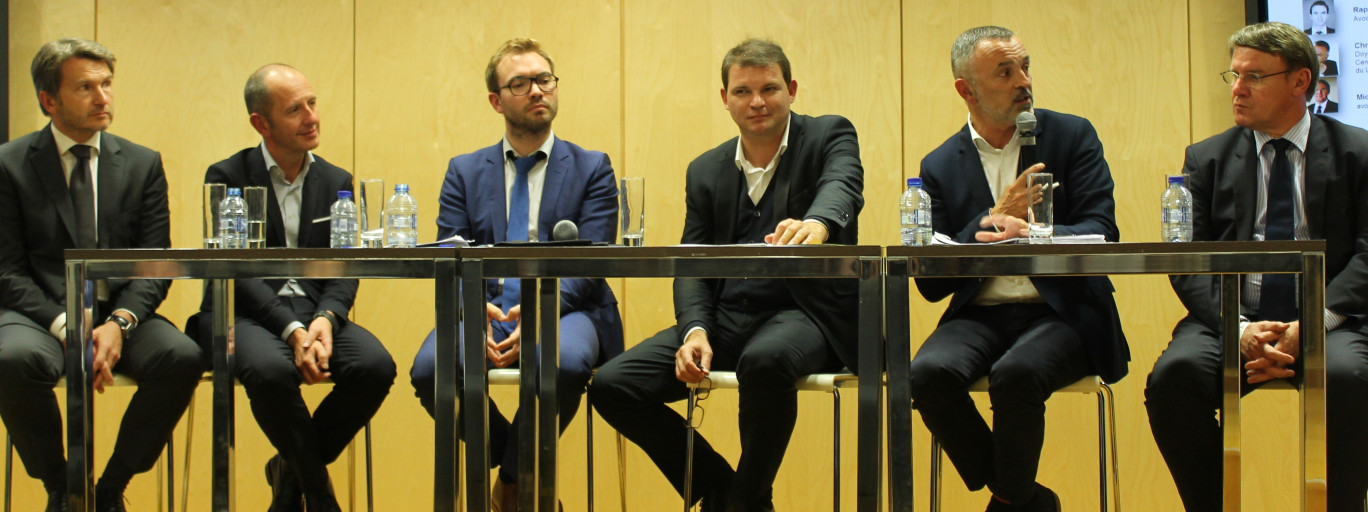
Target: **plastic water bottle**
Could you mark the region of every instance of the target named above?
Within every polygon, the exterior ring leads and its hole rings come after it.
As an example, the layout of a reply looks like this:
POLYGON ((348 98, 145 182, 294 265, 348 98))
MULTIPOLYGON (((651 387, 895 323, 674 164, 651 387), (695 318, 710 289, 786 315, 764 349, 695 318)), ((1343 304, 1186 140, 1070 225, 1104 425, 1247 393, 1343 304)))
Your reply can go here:
POLYGON ((220 226, 219 230, 222 241, 222 248, 229 249, 247 249, 248 229, 247 207, 245 201, 242 197, 240 188, 228 188, 225 197, 219 205, 220 219, 220 226))
POLYGON ((338 199, 331 207, 330 232, 330 248, 357 248, 359 235, 356 204, 352 201, 352 192, 344 190, 337 193, 338 199))
POLYGON ((932 244, 933 235, 932 222, 931 200, 929 196, 922 188, 922 178, 907 178, 907 189, 901 197, 900 202, 901 236, 902 246, 927 246, 932 244))
POLYGON ((1192 218, 1193 199, 1190 192, 1185 188, 1185 176, 1168 176, 1168 185, 1161 197, 1161 215, 1162 239, 1166 242, 1191 242, 1193 229, 1192 218))
POLYGON ((389 200, 385 209, 385 233, 386 247, 417 247, 417 206, 415 200, 408 194, 409 188, 407 184, 396 184, 395 193, 389 200))

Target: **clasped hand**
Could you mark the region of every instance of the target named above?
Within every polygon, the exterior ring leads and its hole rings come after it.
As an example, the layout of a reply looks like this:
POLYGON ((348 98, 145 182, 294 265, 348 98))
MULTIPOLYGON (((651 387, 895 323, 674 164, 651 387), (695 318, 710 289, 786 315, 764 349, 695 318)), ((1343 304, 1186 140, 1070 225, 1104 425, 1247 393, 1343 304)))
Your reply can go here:
POLYGON ((1292 377, 1296 372, 1289 368, 1294 364, 1300 350, 1300 339, 1299 322, 1279 322, 1261 321, 1250 323, 1241 334, 1240 343, 1241 353, 1246 359, 1245 367, 1249 384, 1255 384, 1275 379, 1292 377))
POLYGON ((333 347, 333 335, 331 322, 326 317, 318 317, 311 322, 307 330, 302 328, 297 328, 292 332, 288 342, 294 353, 295 364, 303 379, 306 384, 314 384, 329 378, 331 374, 329 370, 329 361, 333 347))
POLYGON ((521 325, 520 318, 520 305, 513 306, 506 315, 498 306, 487 302, 486 309, 486 320, 485 337, 487 358, 496 368, 506 368, 518 361, 520 352, 521 325), (509 322, 516 322, 517 324, 513 331, 502 341, 496 343, 492 336, 492 321, 509 322))

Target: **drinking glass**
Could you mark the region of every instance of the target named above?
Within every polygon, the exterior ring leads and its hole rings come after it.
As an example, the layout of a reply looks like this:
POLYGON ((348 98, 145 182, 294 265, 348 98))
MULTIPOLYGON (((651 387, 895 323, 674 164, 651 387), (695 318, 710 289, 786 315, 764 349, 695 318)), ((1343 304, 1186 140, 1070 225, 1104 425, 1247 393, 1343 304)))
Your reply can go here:
POLYGON ((384 230, 384 221, 383 216, 386 190, 384 179, 367 179, 360 182, 360 194, 358 198, 358 205, 360 213, 359 228, 362 247, 369 248, 383 248, 384 230))
POLYGON ((1035 198, 1028 210, 1028 228, 1029 242, 1033 244, 1047 244, 1052 243, 1053 229, 1053 217, 1052 213, 1054 184, 1052 173, 1038 173, 1029 174, 1028 181, 1028 188, 1035 198))
POLYGON ((265 248, 266 196, 266 187, 243 187, 244 199, 247 205, 248 227, 247 248, 265 248))
POLYGON ((222 244, 218 231, 219 223, 219 207, 226 195, 226 185, 219 183, 205 183, 203 187, 203 248, 208 249, 214 249, 221 248, 222 244))
POLYGON ((644 204, 645 198, 643 177, 629 177, 620 179, 620 209, 621 219, 620 226, 623 246, 638 247, 643 245, 644 239, 644 204))

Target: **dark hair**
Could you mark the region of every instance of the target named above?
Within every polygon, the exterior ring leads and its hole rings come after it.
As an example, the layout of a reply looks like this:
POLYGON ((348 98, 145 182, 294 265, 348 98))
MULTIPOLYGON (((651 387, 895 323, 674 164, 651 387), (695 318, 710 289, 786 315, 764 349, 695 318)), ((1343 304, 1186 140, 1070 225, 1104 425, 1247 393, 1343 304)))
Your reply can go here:
POLYGON ((1301 69, 1310 69, 1312 83, 1319 78, 1319 62, 1310 40, 1303 31, 1285 23, 1277 22, 1266 22, 1243 27, 1229 38, 1229 50, 1232 55, 1237 47, 1248 48, 1280 57, 1292 73, 1301 69))
POLYGON ((1328 51, 1329 50, 1329 46, 1327 42, 1322 40, 1319 40, 1314 43, 1314 46, 1323 48, 1327 50, 1328 51))
POLYGON ((1320 0, 1316 0, 1318 1, 1313 2, 1308 9, 1308 13, 1317 6, 1325 7, 1327 14, 1330 10, 1326 2, 1320 0))
POLYGON ((777 64, 780 68, 785 83, 790 83, 792 79, 790 63, 781 47, 773 41, 751 38, 742 42, 727 52, 722 63, 721 72, 722 81, 724 88, 729 87, 729 71, 733 66, 750 67, 766 67, 777 64))
MULTIPOLYGON (((42 45, 31 63, 31 74, 36 93, 45 92, 53 96, 58 95, 62 80, 62 68, 65 62, 73 57, 103 62, 113 74, 116 60, 112 52, 98 42, 76 38, 65 38, 42 45)), ((40 100, 40 110, 44 115, 48 115, 40 100)))

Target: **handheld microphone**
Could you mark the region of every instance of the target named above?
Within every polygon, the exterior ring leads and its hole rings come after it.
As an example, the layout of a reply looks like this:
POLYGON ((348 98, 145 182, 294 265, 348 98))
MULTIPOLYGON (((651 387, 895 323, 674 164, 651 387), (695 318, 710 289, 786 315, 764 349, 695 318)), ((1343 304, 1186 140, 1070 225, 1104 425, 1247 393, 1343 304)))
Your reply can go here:
POLYGON ((578 227, 572 220, 565 219, 557 222, 553 227, 552 236, 552 241, 568 241, 577 240, 579 236, 578 227))
POLYGON ((1035 131, 1037 124, 1036 116, 1031 111, 1026 111, 1019 114, 1016 119, 1016 125, 1019 131, 1021 148, 1020 146, 1018 175, 1036 163, 1036 136, 1035 131))

